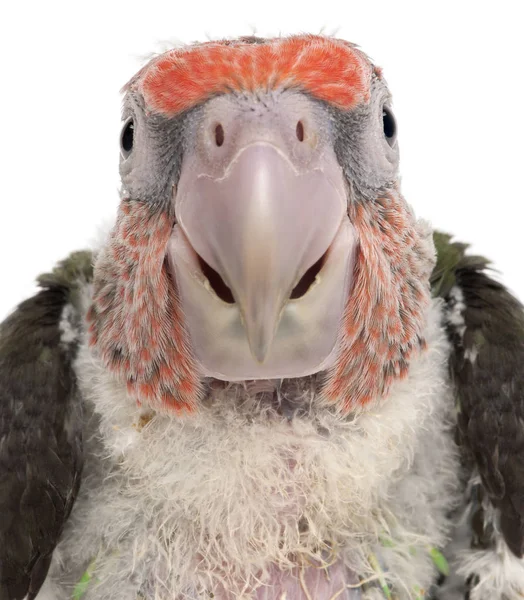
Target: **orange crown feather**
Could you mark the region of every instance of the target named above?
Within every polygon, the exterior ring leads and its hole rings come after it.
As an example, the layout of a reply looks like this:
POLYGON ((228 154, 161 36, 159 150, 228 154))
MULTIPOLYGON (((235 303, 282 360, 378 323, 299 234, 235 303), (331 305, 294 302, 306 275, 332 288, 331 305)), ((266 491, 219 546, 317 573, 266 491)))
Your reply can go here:
POLYGON ((142 92, 148 109, 170 116, 189 109, 213 95, 234 91, 249 92, 296 88, 309 93, 315 97, 347 110, 369 99, 370 83, 373 67, 365 54, 346 41, 314 35, 301 35, 253 42, 253 38, 244 38, 203 43, 175 49, 153 59, 129 83, 124 89, 138 89, 142 92))

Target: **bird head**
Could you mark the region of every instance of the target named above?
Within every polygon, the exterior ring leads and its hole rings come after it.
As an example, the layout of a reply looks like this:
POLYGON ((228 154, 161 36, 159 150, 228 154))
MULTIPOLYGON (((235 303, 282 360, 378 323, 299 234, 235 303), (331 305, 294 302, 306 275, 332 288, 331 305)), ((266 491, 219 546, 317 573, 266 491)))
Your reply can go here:
POLYGON ((174 49, 154 58, 125 85, 121 153, 122 197, 117 222, 96 262, 93 301, 88 315, 90 340, 106 366, 127 383, 129 392, 141 403, 179 410, 196 408, 205 378, 233 381, 294 378, 322 374, 322 400, 346 411, 385 397, 393 380, 406 376, 411 356, 423 347, 424 312, 429 300, 429 277, 433 263, 433 250, 429 228, 416 220, 399 192, 397 135, 390 94, 380 70, 354 45, 331 37, 302 35, 272 39, 248 38, 202 43, 174 49))

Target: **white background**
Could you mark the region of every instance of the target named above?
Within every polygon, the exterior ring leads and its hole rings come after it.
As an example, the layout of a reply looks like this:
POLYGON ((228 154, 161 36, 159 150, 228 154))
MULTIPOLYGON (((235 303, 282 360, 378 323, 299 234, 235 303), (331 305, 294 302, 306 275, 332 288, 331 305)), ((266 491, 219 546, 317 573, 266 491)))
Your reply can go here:
POLYGON ((165 43, 256 33, 263 36, 284 33, 325 31, 358 43, 383 70, 393 92, 399 130, 404 194, 420 216, 430 219, 435 226, 453 233, 493 260, 504 282, 524 301, 523 247, 524 97, 523 1, 441 1, 305 0, 209 0, 55 2, 51 0, 23 2, 2 0, 0 11, 0 319, 18 302, 33 292, 35 275, 51 268, 55 261, 93 240, 99 225, 113 218, 118 202, 118 141, 120 129, 120 88, 142 64, 142 56, 168 47, 165 43))

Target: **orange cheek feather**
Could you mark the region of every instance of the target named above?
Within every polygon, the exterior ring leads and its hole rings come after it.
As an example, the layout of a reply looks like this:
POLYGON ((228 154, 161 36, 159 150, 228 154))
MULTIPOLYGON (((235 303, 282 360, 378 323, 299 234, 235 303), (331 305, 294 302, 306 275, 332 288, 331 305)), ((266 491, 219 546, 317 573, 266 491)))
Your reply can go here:
POLYGON ((347 410, 353 410, 386 396, 392 383, 405 377, 408 371, 408 360, 416 351, 426 348, 420 333, 424 325, 425 311, 430 301, 429 278, 432 262, 427 256, 426 242, 417 231, 415 220, 403 198, 396 191, 390 194, 373 202, 349 204, 349 217, 359 234, 360 243, 355 270, 355 282, 347 303, 337 361, 328 374, 322 393, 324 400, 330 404, 337 404, 347 410))
POLYGON ((93 302, 88 315, 90 340, 108 368, 127 384, 128 392, 140 402, 159 408, 193 410, 200 393, 199 376, 191 355, 186 350, 189 346, 187 333, 182 326, 182 315, 174 281, 168 271, 164 260, 165 250, 173 225, 168 216, 161 212, 154 213, 148 205, 124 199, 108 247, 101 255, 96 266, 93 302), (135 235, 126 235, 132 230, 135 235))

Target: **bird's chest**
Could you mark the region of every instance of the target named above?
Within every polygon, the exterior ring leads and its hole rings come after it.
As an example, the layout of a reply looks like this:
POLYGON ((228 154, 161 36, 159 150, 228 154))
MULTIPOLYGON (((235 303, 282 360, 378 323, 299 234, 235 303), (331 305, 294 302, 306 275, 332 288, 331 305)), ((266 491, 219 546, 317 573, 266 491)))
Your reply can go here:
POLYGON ((300 397, 305 409, 291 417, 253 398, 221 393, 192 415, 158 415, 143 419, 121 387, 90 359, 82 364, 82 393, 94 406, 99 420, 88 443, 88 461, 83 486, 55 564, 63 562, 56 576, 68 589, 94 559, 91 582, 84 600, 129 600, 137 598, 241 598, 301 600, 359 599, 363 580, 378 581, 384 552, 396 561, 395 576, 419 584, 429 577, 427 557, 422 553, 415 559, 410 551, 418 544, 439 543, 448 502, 437 502, 439 491, 453 476, 453 454, 445 418, 451 405, 446 383, 442 347, 435 343, 412 369, 411 377, 398 384, 382 407, 348 418, 318 407, 306 391, 300 397), (381 540, 388 529, 386 549, 381 540))
POLYGON ((82 551, 85 563, 95 558, 94 585, 85 600, 107 598, 127 600, 138 595, 146 598, 213 597, 226 600, 238 597, 297 599, 343 597, 342 592, 358 584, 358 579, 347 563, 353 553, 346 542, 358 531, 360 543, 373 533, 372 507, 377 505, 373 473, 366 473, 365 465, 354 466, 355 454, 348 445, 351 437, 360 436, 365 447, 367 437, 355 429, 352 435, 337 430, 338 417, 290 419, 276 413, 256 420, 237 413, 224 413, 224 407, 216 405, 206 413, 181 419, 157 416, 150 420, 136 417, 128 428, 116 423, 101 425, 103 444, 93 451, 86 473, 82 495, 75 510, 75 538, 84 540, 82 551))
POLYGON ((371 507, 377 503, 372 486, 348 486, 355 472, 344 436, 332 436, 327 427, 309 420, 280 418, 273 415, 257 422, 237 415, 219 419, 219 411, 187 419, 184 423, 155 418, 137 433, 135 442, 125 449, 113 476, 106 479, 102 495, 108 499, 106 541, 119 552, 108 559, 117 569, 130 563, 142 569, 140 592, 146 598, 158 594, 158 581, 164 581, 168 589, 197 598, 211 594, 218 599, 229 600, 241 595, 258 599, 273 597, 292 599, 329 598, 359 581, 346 563, 344 543, 355 530, 355 510, 360 504, 359 531, 360 539, 371 533, 371 507))
POLYGON ((116 424, 102 432, 112 436, 113 455, 95 459, 93 465, 104 473, 86 477, 83 496, 78 503, 76 515, 83 515, 83 521, 77 520, 81 538, 85 540, 85 562, 95 557, 94 585, 85 600, 145 598, 214 598, 222 600, 237 598, 301 600, 360 597, 360 584, 354 566, 365 561, 376 537, 375 517, 380 510, 380 488, 388 488, 383 474, 395 469, 390 457, 373 455, 373 441, 366 430, 349 421, 342 425, 335 416, 289 419, 266 415, 267 419, 251 420, 237 414, 226 417, 218 410, 181 421, 169 418, 137 419, 128 430, 116 424))

